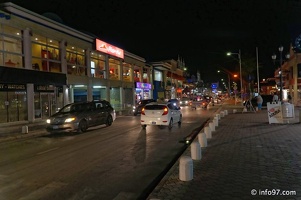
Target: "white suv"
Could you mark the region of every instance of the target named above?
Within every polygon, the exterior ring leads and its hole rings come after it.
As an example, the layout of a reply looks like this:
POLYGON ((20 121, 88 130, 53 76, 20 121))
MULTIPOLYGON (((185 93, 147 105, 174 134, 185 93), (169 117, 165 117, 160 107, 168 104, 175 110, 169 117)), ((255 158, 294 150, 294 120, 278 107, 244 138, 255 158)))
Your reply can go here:
POLYGON ((153 125, 166 126, 170 129, 172 128, 173 124, 178 123, 179 127, 181 125, 182 119, 182 114, 179 107, 174 106, 172 103, 151 103, 146 105, 145 106, 141 112, 141 126, 145 129, 147 125, 153 125))

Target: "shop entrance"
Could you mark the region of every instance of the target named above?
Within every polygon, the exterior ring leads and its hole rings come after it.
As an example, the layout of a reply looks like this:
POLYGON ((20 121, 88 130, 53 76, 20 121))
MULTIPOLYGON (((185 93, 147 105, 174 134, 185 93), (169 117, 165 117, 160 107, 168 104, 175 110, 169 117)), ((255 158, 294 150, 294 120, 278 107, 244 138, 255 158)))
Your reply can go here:
POLYGON ((26 92, 24 91, 2 91, 4 92, 0 92, 0 106, 1 104, 0 111, 0 123, 10 122, 27 120, 27 103, 26 92))
POLYGON ((34 103, 35 109, 35 118, 40 118, 45 119, 49 117, 56 112, 55 96, 54 93, 35 93, 35 105, 34 103))

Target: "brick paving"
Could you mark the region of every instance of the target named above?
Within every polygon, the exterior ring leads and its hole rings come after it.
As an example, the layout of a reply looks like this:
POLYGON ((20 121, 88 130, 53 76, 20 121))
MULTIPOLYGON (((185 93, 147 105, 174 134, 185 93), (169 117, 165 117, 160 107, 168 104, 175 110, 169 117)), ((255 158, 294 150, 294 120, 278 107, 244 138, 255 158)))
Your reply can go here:
MULTIPOLYGON (((222 109, 228 109, 228 114, 221 118, 218 125, 212 133, 212 139, 208 139, 208 146, 201 148, 202 156, 201 160, 193 160, 193 179, 190 181, 183 181, 179 180, 179 162, 176 163, 147 198, 149 200, 189 200, 200 199, 209 200, 229 199, 233 200, 250 199, 301 199, 301 124, 299 123, 298 110, 295 110, 296 115, 295 119, 288 124, 269 124, 267 110, 263 110, 259 113, 251 112, 242 113, 240 109, 234 114, 229 105, 225 105, 222 109), (282 191, 286 191, 291 195, 280 195, 282 191), (253 191, 257 195, 251 195, 253 191)), ((191 156, 191 149, 189 146, 183 155, 191 156)))

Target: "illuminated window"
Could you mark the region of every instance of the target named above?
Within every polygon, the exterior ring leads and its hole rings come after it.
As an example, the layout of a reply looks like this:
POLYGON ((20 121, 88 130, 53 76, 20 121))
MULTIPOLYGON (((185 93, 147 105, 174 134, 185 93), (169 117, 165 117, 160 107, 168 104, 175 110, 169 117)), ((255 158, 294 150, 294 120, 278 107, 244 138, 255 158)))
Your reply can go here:
POLYGON ((110 58, 109 61, 109 79, 114 80, 120 80, 120 61, 115 59, 110 58))
POLYGON ((85 58, 85 50, 74 46, 72 45, 68 45, 66 50, 67 50, 66 54, 67 66, 67 73, 69 74, 82 76, 86 76, 87 74, 87 70, 85 58))
POLYGON ((91 55, 91 76, 94 77, 102 78, 106 78, 105 67, 105 56, 101 54, 93 52, 91 55))
POLYGON ((123 81, 130 82, 132 82, 132 70, 131 65, 127 63, 123 63, 123 81))
POLYGON ((22 39, 21 30, 9 26, 3 25, 0 24, 0 65, 10 67, 14 67, 23 68, 23 58, 24 56, 22 52, 22 39))
POLYGON ((59 42, 55 40, 47 38, 37 34, 33 34, 32 39, 32 65, 33 69, 37 70, 55 72, 61 72, 60 52, 59 47, 59 42))

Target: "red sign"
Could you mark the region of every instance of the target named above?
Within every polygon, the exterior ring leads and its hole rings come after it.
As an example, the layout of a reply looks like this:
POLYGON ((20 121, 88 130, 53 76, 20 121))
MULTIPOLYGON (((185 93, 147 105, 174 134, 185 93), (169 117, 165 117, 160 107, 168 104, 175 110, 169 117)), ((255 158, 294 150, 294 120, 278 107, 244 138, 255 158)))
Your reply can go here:
POLYGON ((96 50, 99 51, 115 56, 120 58, 124 59, 124 52, 123 50, 112 45, 98 39, 96 39, 96 50))

